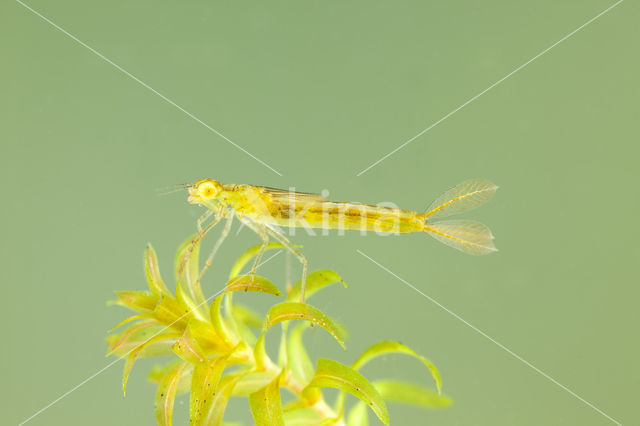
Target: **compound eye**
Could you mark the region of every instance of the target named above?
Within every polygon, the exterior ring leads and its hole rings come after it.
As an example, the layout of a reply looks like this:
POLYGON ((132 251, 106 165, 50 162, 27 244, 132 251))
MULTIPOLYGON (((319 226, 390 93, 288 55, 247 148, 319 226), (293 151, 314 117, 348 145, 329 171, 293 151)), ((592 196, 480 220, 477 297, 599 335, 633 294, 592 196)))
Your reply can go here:
POLYGON ((200 193, 203 198, 211 198, 215 196, 217 192, 217 190, 214 185, 210 182, 205 182, 201 184, 200 185, 198 189, 200 193))

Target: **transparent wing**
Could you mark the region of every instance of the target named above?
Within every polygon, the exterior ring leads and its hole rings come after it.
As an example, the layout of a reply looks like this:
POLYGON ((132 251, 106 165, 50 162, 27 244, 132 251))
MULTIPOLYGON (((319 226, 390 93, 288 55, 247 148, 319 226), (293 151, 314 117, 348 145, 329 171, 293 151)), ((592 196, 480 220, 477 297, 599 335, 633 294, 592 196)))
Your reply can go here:
POLYGON ((488 254, 497 251, 493 242, 494 238, 489 228, 483 224, 475 221, 465 220, 452 220, 426 224, 425 230, 433 237, 437 240, 447 245, 469 254, 476 255, 488 254))
POLYGON ((432 203, 427 210, 425 217, 432 219, 454 215, 473 209, 487 202, 495 193, 498 187, 487 179, 473 179, 461 183, 443 194, 432 203))
POLYGON ((321 202, 326 201, 322 195, 318 194, 299 192, 267 187, 257 187, 262 193, 270 196, 273 201, 286 202, 290 202, 292 201, 296 203, 313 202, 321 202))

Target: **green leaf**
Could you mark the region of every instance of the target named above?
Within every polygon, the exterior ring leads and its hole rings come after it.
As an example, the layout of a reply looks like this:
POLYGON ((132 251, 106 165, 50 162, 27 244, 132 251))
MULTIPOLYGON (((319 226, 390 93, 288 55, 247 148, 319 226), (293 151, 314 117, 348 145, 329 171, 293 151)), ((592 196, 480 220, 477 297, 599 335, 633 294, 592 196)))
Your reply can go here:
POLYGON ((169 295, 171 294, 162 279, 159 270, 157 256, 151 244, 149 243, 146 248, 144 254, 145 275, 150 289, 153 293, 159 296, 163 293, 169 295))
POLYGON ((174 266, 176 273, 176 281, 181 288, 182 296, 182 300, 187 299, 191 301, 190 305, 196 306, 200 320, 209 316, 207 310, 208 306, 200 285, 198 260, 199 256, 200 243, 198 242, 192 245, 193 237, 190 237, 180 246, 177 252, 174 266), (182 272, 178 277, 178 271, 183 262, 185 262, 183 268, 182 272), (186 260, 186 262, 183 260, 192 247, 192 251, 186 260))
POLYGON ((161 381, 156 392, 155 405, 155 415, 159 426, 171 426, 172 420, 174 402, 178 387, 182 374, 187 366, 187 363, 183 363, 169 371, 161 381))
POLYGON ((353 407, 349 412, 346 423, 347 426, 368 426, 369 424, 367 405, 361 401, 356 404, 353 407))
POLYGON ((190 396, 190 425, 202 425, 203 413, 209 412, 214 401, 214 396, 224 369, 227 365, 229 355, 224 355, 195 366, 193 372, 190 396))
POLYGON ((153 316, 160 322, 168 326, 182 331, 189 321, 190 315, 189 310, 180 305, 180 303, 175 298, 163 294, 160 299, 153 312, 153 316))
MULTIPOLYGON (((342 283, 345 288, 349 286, 345 283, 337 273, 331 270, 318 270, 311 273, 306 279, 305 292, 305 298, 308 298, 319 290, 331 284, 338 283, 342 283)), ((298 281, 296 285, 292 288, 287 297, 287 301, 299 301, 300 297, 301 281, 298 281)))
POLYGON ((242 377, 245 373, 241 373, 234 375, 226 375, 221 378, 217 389, 212 398, 212 402, 207 411, 203 411, 200 424, 210 426, 217 426, 221 424, 228 401, 235 385, 242 377))
POLYGON ((274 325, 280 322, 294 319, 305 320, 319 325, 329 332, 345 350, 344 339, 344 329, 319 310, 306 303, 288 302, 273 305, 266 315, 262 331, 254 347, 254 355, 257 370, 260 371, 264 369, 267 363, 268 358, 265 348, 265 332, 274 325))
POLYGON ((122 384, 123 386, 123 395, 127 394, 126 393, 126 387, 129 375, 134 364, 137 359, 141 354, 144 349, 152 343, 164 340, 171 339, 178 337, 176 333, 169 332, 156 335, 150 338, 129 353, 126 359, 124 368, 122 384))
POLYGON ((268 385, 249 395, 249 403, 254 420, 257 426, 284 426, 283 414, 280 393, 280 375, 277 375, 268 385))
MULTIPOLYGON (((235 309, 232 303, 232 294, 227 294, 225 301, 225 307, 227 310, 227 320, 230 332, 240 335, 244 338, 248 338, 248 341, 255 342, 255 336, 245 327, 237 323, 234 314, 235 309)), ((262 245, 261 244, 250 248, 246 251, 237 259, 232 268, 229 275, 229 279, 232 280, 239 276, 240 273, 244 267, 260 250, 262 245)), ((266 246, 265 251, 276 248, 281 248, 284 246, 279 243, 270 243, 266 246)))
MULTIPOLYGON (((261 247, 261 243, 247 250, 237 259, 232 268, 229 275, 229 279, 232 279, 239 275, 242 270, 247 263, 258 253, 261 247)), ((266 247, 265 251, 276 248, 284 248, 283 244, 277 243, 269 243, 266 247)))
MULTIPOLYGON (((107 340, 109 347, 107 355, 115 355, 121 357, 126 357, 136 348, 144 343, 150 338, 164 331, 165 327, 156 323, 145 326, 142 323, 140 328, 136 323, 119 335, 108 336, 107 340)), ((151 356, 170 355, 172 352, 171 346, 172 342, 162 341, 157 341, 145 346, 139 355, 145 357, 151 356)))
POLYGON ((441 393, 442 384, 440 375, 436 367, 426 358, 416 353, 407 346, 397 342, 391 341, 383 341, 373 345, 363 352, 361 356, 351 365, 353 369, 358 370, 375 358, 381 356, 391 353, 397 353, 410 355, 418 359, 429 369, 437 387, 438 393, 441 393))
POLYGON ((256 275, 253 276, 249 275, 241 275, 231 279, 226 285, 224 289, 224 293, 227 293, 235 291, 254 291, 280 296, 281 294, 280 290, 266 278, 256 275))
POLYGON ((183 334, 172 346, 174 353, 187 362, 194 364, 204 364, 207 360, 206 356, 203 350, 192 335, 189 327, 186 327, 183 334))
POLYGON ((140 337, 148 337, 152 335, 149 331, 150 328, 161 326, 157 321, 153 320, 141 321, 130 326, 119 334, 108 337, 109 345, 107 355, 113 354, 116 350, 132 339, 137 343, 140 344, 144 342, 140 337))
POLYGON ((430 408, 450 406, 453 402, 451 398, 415 384, 396 380, 380 380, 374 382, 374 386, 385 400, 430 408))
POLYGON ((154 310, 159 299, 157 295, 151 293, 140 291, 116 291, 117 300, 113 303, 124 306, 141 313, 150 313, 154 310))
MULTIPOLYGON (((176 359, 164 365, 154 365, 147 376, 147 380, 157 384, 159 384, 168 372, 180 365, 186 363, 181 359, 176 359)), ((190 391, 192 378, 193 366, 188 364, 182 374, 177 389, 177 395, 190 391)))
POLYGON ((238 276, 230 280, 224 288, 221 294, 215 299, 210 308, 211 322, 216 332, 228 347, 233 347, 237 343, 238 338, 232 330, 227 324, 221 313, 221 306, 222 300, 226 293, 236 291, 256 291, 276 295, 280 295, 278 288, 267 279, 256 275, 251 283, 251 276, 238 276))
POLYGON ((192 337, 202 349, 205 355, 208 356, 214 353, 219 353, 228 350, 228 348, 224 346, 211 323, 192 318, 189 322, 187 326, 192 337))
POLYGON ((150 316, 146 314, 143 314, 139 315, 135 315, 127 318, 123 320, 119 323, 106 332, 110 333, 117 329, 123 325, 133 321, 150 318, 150 316))
POLYGON ((233 390, 232 396, 247 396, 252 393, 265 386, 272 381, 273 377, 272 375, 266 372, 257 372, 255 373, 250 373, 241 378, 236 385, 233 390))
POLYGON ((265 334, 263 331, 260 335, 255 344, 254 349, 254 357, 256 365, 256 371, 264 371, 266 367, 269 358, 266 353, 265 344, 265 334))
POLYGON ((303 396, 315 388, 327 387, 336 388, 350 393, 368 404, 381 421, 388 426, 389 420, 389 416, 386 406, 382 397, 370 382, 362 375, 352 368, 335 361, 327 359, 319 359, 314 377, 306 388, 302 392, 303 396))
POLYGON ((305 322, 301 322, 294 327, 289 334, 287 348, 288 351, 289 367, 294 377, 305 384, 310 381, 314 371, 313 365, 308 355, 304 345, 302 337, 305 330, 309 327, 309 323, 305 322))
POLYGON ((186 293, 183 289, 182 283, 179 282, 176 286, 176 299, 178 303, 185 313, 189 313, 189 315, 197 318, 202 321, 206 321, 209 316, 204 316, 208 310, 208 306, 206 303, 200 306, 197 305, 186 293))
POLYGON ((283 321, 297 319, 309 321, 322 327, 329 332, 345 350, 344 337, 345 333, 344 329, 318 309, 306 303, 288 302, 283 302, 272 306, 266 315, 265 321, 263 325, 263 333, 271 327, 276 324, 283 321))
MULTIPOLYGON (((233 314, 234 309, 233 306, 233 293, 226 293, 224 299, 224 317, 227 325, 233 335, 238 336, 242 341, 243 337, 243 333, 247 330, 240 330, 244 327, 238 325, 233 314)), ((255 342, 255 338, 252 342, 255 342)))

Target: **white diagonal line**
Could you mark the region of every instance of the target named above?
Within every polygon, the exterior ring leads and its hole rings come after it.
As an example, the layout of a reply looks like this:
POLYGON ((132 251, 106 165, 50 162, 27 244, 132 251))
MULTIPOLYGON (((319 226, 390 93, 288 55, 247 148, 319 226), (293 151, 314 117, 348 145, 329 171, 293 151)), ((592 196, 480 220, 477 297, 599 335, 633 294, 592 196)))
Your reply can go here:
MULTIPOLYGON (((18 424, 18 426, 22 426, 75 391, 114 365, 121 360, 125 358, 138 347, 138 345, 125 354, 119 357, 88 377, 84 380, 73 387, 48 404, 37 411, 29 417, 18 424)), ((145 343, 166 330, 174 324, 197 309, 204 304, 209 302, 213 298, 217 296, 225 290, 226 286, 219 291, 208 298, 187 312, 170 324, 166 326, 150 337, 141 344, 145 343)), ((265 264, 281 253, 281 249, 258 265, 259 267, 265 264)))
POLYGON ((275 169, 217 130, 193 114, 137 77, 90 46, 55 23, 31 7, 20 0, 15 1, 67 36, 99 57, 126 75, 182 112, 241 151, 272 171, 280 176, 284 176, 279 171, 275 169))
POLYGON ((356 251, 376 265, 390 274, 451 315, 475 331, 480 334, 505 351, 538 373, 593 409, 614 423, 621 425, 621 423, 616 420, 562 384, 517 354, 512 351, 502 344, 455 313, 402 278, 357 248, 356 251))
POLYGON ((389 157, 432 129, 492 89, 524 68, 587 26, 623 2, 625 0, 620 0, 610 6, 545 49, 494 83, 462 104, 403 143, 399 146, 359 172, 356 176, 360 176, 389 157))

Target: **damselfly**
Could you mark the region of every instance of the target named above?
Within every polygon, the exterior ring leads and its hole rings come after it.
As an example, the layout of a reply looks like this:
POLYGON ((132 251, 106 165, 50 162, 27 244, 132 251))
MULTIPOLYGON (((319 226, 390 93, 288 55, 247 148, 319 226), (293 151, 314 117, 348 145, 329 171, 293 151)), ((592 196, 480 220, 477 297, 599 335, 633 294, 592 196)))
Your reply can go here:
POLYGON ((308 263, 304 256, 281 231, 279 227, 299 227, 346 230, 372 231, 398 234, 402 233, 425 232, 441 242, 466 253, 476 255, 488 254, 496 250, 491 232, 488 227, 476 221, 462 220, 433 221, 437 219, 461 213, 482 205, 494 195, 498 187, 486 179, 476 179, 465 181, 441 195, 422 213, 410 210, 351 202, 338 202, 328 201, 321 195, 250 185, 224 184, 212 179, 202 179, 188 186, 188 203, 204 205, 208 209, 198 220, 198 233, 192 244, 203 238, 205 234, 224 218, 228 218, 221 234, 204 266, 202 273, 206 270, 220 245, 229 232, 234 217, 261 237, 262 243, 249 274, 254 275, 270 238, 274 238, 299 259, 302 265, 302 271, 300 296, 303 303, 308 263), (213 215, 209 224, 203 225, 213 215))

